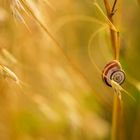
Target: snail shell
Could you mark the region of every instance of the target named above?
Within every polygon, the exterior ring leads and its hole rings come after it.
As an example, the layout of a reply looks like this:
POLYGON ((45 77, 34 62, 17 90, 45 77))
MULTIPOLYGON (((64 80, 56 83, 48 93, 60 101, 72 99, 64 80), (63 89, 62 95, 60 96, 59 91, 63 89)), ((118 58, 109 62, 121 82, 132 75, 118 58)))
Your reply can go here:
POLYGON ((102 75, 103 80, 107 85, 111 87, 111 80, 112 80, 119 84, 120 85, 124 82, 125 78, 125 74, 123 70, 122 69, 121 65, 118 61, 114 60, 112 61, 107 64, 106 65, 103 70, 102 75))

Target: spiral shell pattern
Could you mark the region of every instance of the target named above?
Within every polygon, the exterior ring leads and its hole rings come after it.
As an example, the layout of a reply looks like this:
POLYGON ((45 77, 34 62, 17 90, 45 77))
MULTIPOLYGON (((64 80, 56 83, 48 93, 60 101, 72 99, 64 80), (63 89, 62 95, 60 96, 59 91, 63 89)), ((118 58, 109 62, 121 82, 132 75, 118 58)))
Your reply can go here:
POLYGON ((123 70, 122 69, 121 65, 118 61, 114 60, 110 62, 104 67, 102 74, 102 78, 105 83, 109 86, 111 87, 111 80, 112 80, 119 84, 120 85, 124 82, 125 78, 125 74, 123 70))

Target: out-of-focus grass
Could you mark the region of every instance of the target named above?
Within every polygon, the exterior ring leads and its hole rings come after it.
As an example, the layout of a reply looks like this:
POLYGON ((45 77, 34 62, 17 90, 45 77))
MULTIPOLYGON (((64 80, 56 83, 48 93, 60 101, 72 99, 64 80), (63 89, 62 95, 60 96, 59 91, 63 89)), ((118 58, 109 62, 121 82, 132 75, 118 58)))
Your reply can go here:
MULTIPOLYGON (((17 75, 20 80, 20 85, 11 79, 0 75, 0 140, 7 140, 64 140, 105 140, 110 139, 112 104, 113 91, 104 84, 101 79, 101 75, 91 61, 88 50, 88 46, 90 37, 94 33, 107 22, 97 8, 93 5, 93 1, 88 0, 82 1, 66 0, 52 1, 43 0, 31 1, 27 0, 23 1, 31 11, 25 6, 26 11, 17 7, 20 17, 16 12, 12 14, 11 5, 13 1, 8 1, 0 0, 0 64, 6 66, 17 75), (59 43, 61 46, 57 46, 50 36, 44 31, 35 18, 36 17, 44 25, 59 43), (93 22, 87 19, 97 20, 104 23, 103 25, 93 22), (31 12, 36 16, 34 17, 31 12)), ((136 99, 135 103, 127 96, 123 94, 124 126, 121 128, 120 139, 125 140, 137 140, 140 138, 139 131, 140 121, 139 89, 140 72, 139 61, 140 61, 139 54, 139 19, 140 9, 136 1, 124 0, 122 3, 122 12, 118 11, 122 17, 120 21, 121 26, 118 26, 121 34, 121 42, 122 46, 121 53, 121 61, 126 73, 127 79, 122 87, 131 93, 136 99)), ((91 42, 91 54, 94 61, 101 70, 108 61, 112 59, 112 52, 108 29, 105 29, 96 35, 91 42)), ((105 12, 103 2, 98 0, 97 1, 105 12)))

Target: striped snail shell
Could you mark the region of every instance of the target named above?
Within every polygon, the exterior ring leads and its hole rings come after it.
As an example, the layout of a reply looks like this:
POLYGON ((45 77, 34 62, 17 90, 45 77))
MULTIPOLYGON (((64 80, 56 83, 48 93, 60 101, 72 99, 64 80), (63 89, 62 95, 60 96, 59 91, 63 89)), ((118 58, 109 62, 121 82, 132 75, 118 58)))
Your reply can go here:
POLYGON ((114 60, 110 62, 106 64, 106 65, 103 70, 102 74, 102 78, 105 83, 109 86, 111 87, 111 80, 112 80, 119 84, 120 85, 124 82, 125 78, 125 74, 123 70, 122 69, 121 64, 116 60, 114 60))

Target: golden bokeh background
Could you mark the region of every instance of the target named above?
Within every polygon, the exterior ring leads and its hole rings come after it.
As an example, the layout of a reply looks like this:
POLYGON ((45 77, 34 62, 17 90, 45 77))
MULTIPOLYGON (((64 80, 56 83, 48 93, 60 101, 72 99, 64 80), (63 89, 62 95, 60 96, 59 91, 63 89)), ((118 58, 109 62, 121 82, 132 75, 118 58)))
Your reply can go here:
MULTIPOLYGON (((0 140, 110 140, 112 116, 113 96, 113 90, 104 84, 101 77, 101 73, 104 66, 107 62, 113 59, 113 52, 111 47, 108 23, 100 11, 94 4, 93 0, 15 0, 0 0, 0 64, 10 69, 9 75, 4 76, 0 67, 0 140), (13 79, 14 76, 19 79, 13 79)), ((130 93, 137 101, 133 101, 129 96, 122 92, 123 111, 123 125, 120 129, 119 140, 140 140, 140 135, 139 131, 140 127, 140 65, 139 66, 140 59, 139 55, 140 47, 139 39, 140 33, 139 27, 140 21, 140 10, 139 1, 124 0, 120 0, 118 6, 116 13, 115 20, 117 20, 116 26, 120 32, 121 42, 120 61, 126 73, 126 80, 122 87, 130 93)), ((104 12, 106 12, 102 0, 97 0, 98 4, 104 12)))

